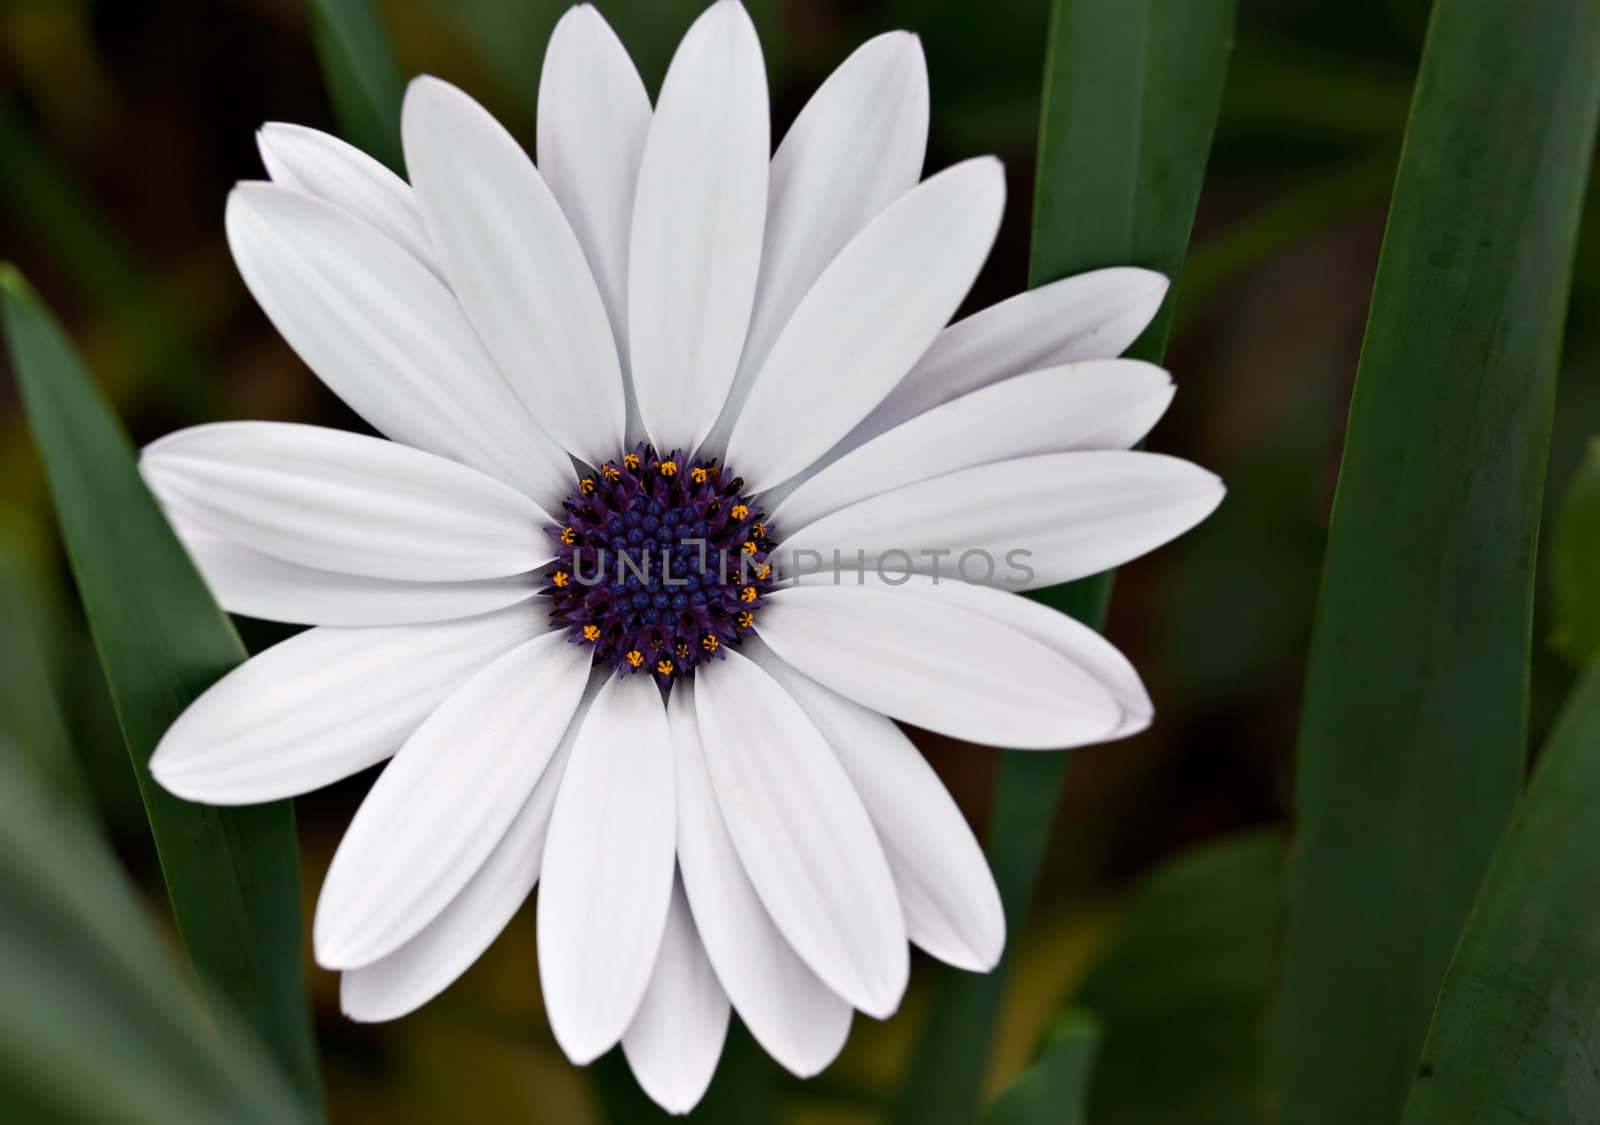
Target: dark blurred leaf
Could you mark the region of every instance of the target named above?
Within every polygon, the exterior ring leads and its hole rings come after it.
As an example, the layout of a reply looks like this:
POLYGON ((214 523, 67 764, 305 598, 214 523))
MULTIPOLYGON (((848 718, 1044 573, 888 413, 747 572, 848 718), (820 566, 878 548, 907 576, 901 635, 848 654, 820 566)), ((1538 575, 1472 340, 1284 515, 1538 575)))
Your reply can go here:
POLYGON ((372 0, 307 0, 313 24, 313 36, 329 95, 344 138, 403 174, 404 167, 400 136, 400 115, 403 87, 385 28, 372 0))
POLYGON ((140 913, 140 906, 102 844, 86 823, 21 768, 13 747, 0 743, 0 924, 0 1121, 70 1125, 289 1125, 312 1121, 258 1045, 224 1008, 211 1013, 227 1033, 220 1037, 202 1023, 177 972, 140 913))
MULTIPOLYGON (((1033 286, 1106 265, 1142 265, 1177 278, 1188 242, 1222 91, 1233 31, 1235 0, 1056 0, 1051 21, 1043 95, 1030 272, 1033 286)), ((1001 762, 987 851, 1005 905, 1009 938, 1007 960, 987 977, 945 972, 896 1106, 896 1120, 910 1124, 971 1121, 978 1098, 1011 953, 1020 944, 1067 763, 1066 754, 1006 753, 1001 762)), ((1111 592, 1109 574, 1041 593, 1042 601, 1098 627, 1111 592)), ((1129 354, 1157 360, 1163 352, 1173 304, 1169 303, 1129 354)))
POLYGON ((1555 535, 1554 552, 1556 619, 1552 643, 1577 663, 1583 663, 1600 651, 1600 438, 1590 443, 1585 459, 1567 490, 1555 535))
POLYGON ((12 546, 0 540, 0 621, 7 623, 0 635, 0 735, 33 765, 35 779, 68 804, 87 805, 89 792, 66 728, 51 675, 52 660, 47 650, 49 600, 40 581, 12 546))
POLYGON ((1063 1013, 1047 1035, 1036 1061, 1005 1090, 980 1118, 981 1125, 1084 1125, 1091 1072, 1101 1037, 1098 1021, 1088 1012, 1073 1009, 1063 1013))
POLYGON ((93 387, 64 333, 16 270, 0 266, 0 287, 7 340, 29 421, 43 461, 69 557, 136 772, 181 932, 204 984, 250 1021, 312 1104, 317 1099, 318 1081, 300 953, 297 849, 292 808, 288 803, 227 809, 190 804, 169 795, 149 778, 147 760, 162 733, 189 702, 246 655, 235 634, 143 485, 126 436, 93 387))
POLYGON ((1277 831, 1253 831, 1195 849, 1166 864, 1143 883, 1112 946, 1091 971, 1072 1003, 1094 1013, 1102 1025, 1102 1045, 1091 1088, 1090 1109, 1096 1125, 1256 1125, 1264 1089, 1264 1019, 1276 973, 1275 953, 1282 915, 1283 842, 1277 831))
POLYGON ((1600 9, 1590 0, 1440 0, 1434 8, 1393 201, 1352 405, 1308 674, 1297 787, 1300 840, 1291 874, 1287 968, 1274 1047, 1284 1119, 1302 1125, 1394 1122, 1401 1114, 1449 955, 1521 785, 1526 731, 1533 565, 1557 362, 1578 218, 1600 105, 1600 9))
POLYGON ((1595 661, 1574 692, 1496 856, 1448 972, 1404 1118, 1406 1125, 1485 1125, 1502 1122, 1600 1122, 1600 1081, 1593 1056, 1600 1039, 1600 865, 1596 865, 1596 808, 1600 806, 1600 661, 1595 661))

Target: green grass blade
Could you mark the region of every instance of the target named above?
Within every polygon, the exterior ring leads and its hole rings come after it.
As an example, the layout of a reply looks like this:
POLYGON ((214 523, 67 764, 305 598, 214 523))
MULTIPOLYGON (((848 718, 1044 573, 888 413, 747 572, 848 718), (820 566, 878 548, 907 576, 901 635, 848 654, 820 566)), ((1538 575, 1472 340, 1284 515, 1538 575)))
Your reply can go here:
POLYGON ((160 736, 192 699, 246 656, 243 647, 142 483, 128 439, 92 385, 62 330, 15 269, 0 267, 5 332, 23 403, 44 465, 69 557, 146 807, 178 925, 203 983, 253 1025, 312 1105, 320 1095, 300 953, 297 847, 292 806, 286 803, 223 810, 184 802, 164 792, 148 775, 147 761, 160 736))
POLYGON ((1434 7, 1393 199, 1351 410, 1309 663, 1297 786, 1299 841, 1290 878, 1290 923, 1274 1053, 1284 1120, 1300 1124, 1398 1121, 1448 960, 1521 785, 1525 751, 1534 557, 1557 366, 1578 221, 1600 104, 1600 9, 1590 0, 1440 0, 1434 7))
POLYGON ((1551 643, 1580 665, 1600 651, 1600 439, 1592 440, 1585 457, 1565 495, 1554 544, 1555 592, 1555 630, 1551 643))
MULTIPOLYGON (((1185 255, 1222 94, 1235 17, 1235 0, 1056 0, 1052 11, 1044 83, 1030 276, 1033 285, 1108 265, 1143 265, 1176 279, 1185 255)), ((1009 753, 1002 757, 987 852, 1007 911, 1008 959, 987 977, 944 972, 896 1108, 897 1120, 908 1123, 968 1122, 975 1113, 1010 957, 1020 943, 1067 763, 1063 754, 1009 753)), ((1101 625, 1110 591, 1109 574, 1042 593, 1042 600, 1093 625, 1101 625)), ((1164 349, 1174 303, 1169 303, 1128 354, 1158 360, 1164 349)))
POLYGON ((1264 1019, 1276 974, 1274 956, 1282 920, 1284 846, 1280 833, 1256 829, 1196 848, 1165 864, 1143 882, 1113 943, 1091 971, 1071 1003, 1097 1016, 1104 1035, 1090 1099, 1091 1119, 1104 1125, 1161 1125, 1177 1121, 1215 1125, 1257 1125, 1265 1081, 1264 1019))
POLYGON ((308 0, 314 41, 334 112, 345 139, 403 174, 404 166, 400 135, 400 112, 404 86, 382 20, 372 0, 308 0))
POLYGON ((1036 1061, 1005 1090, 985 1111, 980 1119, 981 1125, 1085 1125, 1090 1081, 1101 1036, 1099 1023, 1091 1013, 1070 1008, 1060 1016, 1047 1034, 1036 1061))
POLYGON ((51 673, 54 663, 47 649, 49 600, 36 575, 16 548, 0 540, 0 620, 7 624, 0 636, 0 737, 4 737, 32 766, 35 778, 71 806, 86 807, 91 803, 83 768, 72 746, 51 673))
POLYGON ((62 806, 20 763, 15 748, 0 743, 0 931, 0 1120, 78 1125, 295 1125, 312 1119, 267 1056, 225 1009, 212 1013, 229 1033, 220 1037, 204 1024, 186 995, 188 989, 141 913, 141 908, 103 844, 77 810, 62 806))
POLYGON ((1404 1118, 1405 1125, 1487 1125, 1492 1122, 1584 1122, 1600 1120, 1600 1082, 1596 1081, 1592 1050, 1600 1038, 1600 865, 1595 864, 1595 809, 1600 806, 1600 661, 1595 661, 1580 682, 1555 729, 1531 785, 1499 850, 1448 972, 1404 1118))

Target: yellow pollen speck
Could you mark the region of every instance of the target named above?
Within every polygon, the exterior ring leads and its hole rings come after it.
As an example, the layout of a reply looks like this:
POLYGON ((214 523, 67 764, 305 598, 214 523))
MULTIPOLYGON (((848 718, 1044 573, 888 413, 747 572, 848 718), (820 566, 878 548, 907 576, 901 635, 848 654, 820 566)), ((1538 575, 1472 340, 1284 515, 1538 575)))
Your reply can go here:
POLYGON ((624 456, 623 460, 625 467, 631 471, 639 469, 640 460, 637 454, 629 453, 624 456))
POLYGON ((697 466, 691 470, 690 476, 694 484, 703 484, 707 479, 708 474, 705 468, 697 466))
POLYGON ((628 662, 632 667, 637 668, 642 665, 644 658, 642 653, 637 650, 630 650, 625 657, 628 662))
POLYGON ((772 570, 771 564, 762 564, 756 568, 755 572, 758 579, 766 580, 770 575, 772 570))
POLYGON ((580 491, 585 494, 591 494, 595 491, 596 483, 592 477, 585 477, 580 480, 580 491))
POLYGON ((620 479, 621 473, 615 466, 610 465, 606 465, 602 467, 601 471, 608 481, 614 482, 620 479))
POLYGON ((747 506, 743 504, 736 504, 731 510, 730 514, 735 521, 742 521, 747 518, 749 514, 749 510, 747 506))
POLYGON ((703 638, 701 643, 703 648, 709 653, 714 653, 718 648, 720 643, 718 638, 714 635, 710 634, 706 634, 703 638))
POLYGON ((576 534, 572 527, 564 527, 560 534, 560 541, 565 544, 570 545, 574 543, 576 539, 576 534))
POLYGON ((739 593, 740 600, 748 604, 754 602, 759 594, 754 586, 746 586, 739 593))
POLYGON ((740 628, 747 629, 753 625, 754 616, 752 612, 748 611, 744 611, 739 613, 736 619, 737 623, 740 628))
POLYGON ((586 641, 594 642, 599 638, 601 630, 596 624, 588 624, 583 627, 582 634, 586 641))
POLYGON ((670 675, 674 667, 672 660, 663 658, 656 664, 656 671, 662 675, 670 675))
POLYGON ((558 588, 563 588, 567 586, 570 580, 569 574, 563 570, 558 570, 552 576, 552 582, 558 588))
POLYGON ((677 473, 678 467, 675 461, 669 460, 661 463, 659 467, 662 476, 671 477, 677 473))

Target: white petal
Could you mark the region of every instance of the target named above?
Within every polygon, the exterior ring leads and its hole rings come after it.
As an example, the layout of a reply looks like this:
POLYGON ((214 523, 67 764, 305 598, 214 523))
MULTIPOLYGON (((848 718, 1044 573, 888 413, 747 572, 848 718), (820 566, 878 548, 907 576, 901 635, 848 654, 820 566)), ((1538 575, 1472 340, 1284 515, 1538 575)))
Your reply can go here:
POLYGON ((268 649, 229 673, 191 704, 166 732, 150 761, 151 774, 169 791, 188 800, 220 805, 259 803, 308 792, 370 766, 393 754, 418 725, 461 683, 508 649, 549 629, 544 610, 529 603, 480 617, 433 624, 371 628, 315 628, 268 649))
POLYGON ((592 656, 585 646, 571 644, 560 632, 549 632, 506 653, 462 685, 420 725, 381 774, 346 831, 324 880, 312 930, 317 961, 327 968, 348 969, 367 965, 395 951, 439 915, 484 863, 527 800, 565 733, 589 676, 592 656))
POLYGON ((751 661, 730 650, 722 662, 699 670, 694 700, 705 759, 727 830, 766 910, 795 951, 827 985, 869 1016, 885 1018, 898 1008, 909 971, 905 926, 891 874, 868 815, 842 767, 813 723, 782 687, 751 661))
POLYGON ((852 1017, 852 1007, 830 989, 798 957, 772 921, 743 868, 719 810, 707 770, 697 724, 692 681, 675 684, 667 704, 677 771, 679 868, 698 930, 715 971, 751 1034, 774 1059, 795 1074, 806 1078, 821 1071, 836 1057, 847 1037, 852 1017))
POLYGON ((257 134, 258 149, 273 182, 326 201, 360 218, 410 252, 418 261, 438 276, 443 276, 426 233, 410 186, 391 170, 361 150, 332 135, 298 125, 274 122, 264 125, 257 134))
POLYGON ((961 163, 923 182, 879 215, 840 252, 801 301, 768 355, 728 438, 727 460, 737 465, 755 490, 781 483, 821 456, 873 409, 925 351, 962 301, 986 258, 998 229, 1005 198, 1004 170, 997 160, 985 157, 961 163))
POLYGON ((238 545, 169 513, 171 522, 219 604, 229 612, 263 620, 326 626, 374 626, 424 623, 476 616, 527 600, 538 592, 539 582, 535 574, 522 574, 506 578, 460 582, 410 582, 350 575, 296 565, 238 545))
POLYGON ((616 454, 624 438, 624 405, 621 373, 606 311, 582 248, 557 201, 522 148, 486 110, 460 90, 437 79, 422 76, 408 86, 402 114, 402 131, 408 168, 426 224, 458 300, 501 370, 539 424, 571 454, 593 465, 616 454))
POLYGON ((146 447, 139 462, 142 474, 163 505, 186 522, 248 548, 303 566, 350 574, 410 581, 463 580, 506 577, 529 571, 552 558, 551 543, 544 531, 554 521, 526 496, 475 469, 383 439, 312 426, 264 422, 227 422, 198 426, 169 435, 146 447))
POLYGON ((686 1114, 701 1100, 714 1072, 725 1039, 730 1013, 729 1001, 716 976, 695 927, 681 882, 675 882, 665 929, 649 985, 640 1007, 622 1040, 623 1051, 640 1086, 662 1108, 673 1114, 686 1114))
POLYGON ((1104 571, 1147 553, 1197 525, 1219 505, 1225 491, 1217 476, 1177 458, 1143 452, 1087 451, 1043 455, 973 467, 890 491, 840 510, 787 535, 782 544, 785 559, 805 559, 808 551, 827 561, 836 549, 853 562, 862 551, 868 568, 929 573, 1000 586, 1015 591, 1050 586, 1104 571))
POLYGON ((745 339, 760 262, 767 193, 769 149, 768 101, 764 65, 754 27, 738 0, 718 0, 696 20, 676 52, 663 85, 642 158, 632 226, 628 284, 629 350, 636 397, 645 429, 658 450, 691 449, 706 436, 726 399, 745 339))
POLYGON ((423 1006, 460 977, 491 945, 524 902, 537 881, 550 815, 572 744, 587 707, 580 705, 554 755, 514 821, 478 872, 437 918, 393 953, 367 966, 341 974, 340 1003, 345 1016, 364 1023, 397 1019, 423 1006))
POLYGON ((894 722, 825 688, 775 658, 762 666, 797 700, 833 748, 867 808, 882 844, 898 889, 910 939, 932 955, 959 968, 986 973, 998 963, 1005 941, 1005 919, 999 893, 980 845, 948 791, 923 756, 894 722))
POLYGON ((665 712, 656 683, 641 675, 613 678, 602 687, 577 738, 552 818, 542 868, 537 924, 540 977, 547 1014, 558 1044, 574 1063, 585 1065, 617 1043, 639 1009, 660 945, 673 883, 675 823, 674 771, 665 712))
POLYGON ((937 732, 975 742, 1021 748, 1061 748, 1105 740, 1117 729, 1123 714, 1108 690, 1062 655, 1015 628, 957 604, 939 604, 901 589, 881 586, 807 584, 772 592, 759 618, 759 634, 777 656, 825 686, 873 710, 937 732))
POLYGON ((956 397, 1020 373, 1058 365, 1120 356, 1139 336, 1155 316, 1170 286, 1163 275, 1130 266, 1096 270, 1041 286, 980 311, 947 328, 853 437, 853 444, 956 397))
POLYGON ((246 285, 285 339, 326 385, 377 429, 396 440, 473 466, 512 484, 545 505, 556 505, 572 488, 571 461, 531 417, 484 350, 449 289, 405 250, 362 220, 322 200, 274 184, 240 183, 229 196, 226 223, 229 245, 246 285))
POLYGON ((918 182, 925 154, 928 127, 929 97, 926 64, 918 37, 901 31, 883 34, 862 45, 831 74, 802 109, 774 155, 771 166, 764 250, 750 329, 732 392, 709 444, 720 448, 774 342, 809 288, 843 247, 875 216, 918 182))
POLYGON ((1161 416, 1174 395, 1170 376, 1159 367, 1133 360, 1101 360, 1026 373, 977 390, 908 421, 862 445, 810 477, 769 510, 769 522, 780 527, 801 528, 845 506, 901 486, 969 467, 1041 453, 1093 449, 1128 449, 1141 440, 1161 416))
MULTIPOLYGON (((1106 738, 1122 738, 1148 728, 1155 710, 1140 677, 1128 659, 1099 633, 1071 617, 1038 602, 999 589, 921 575, 892 576, 890 584, 869 571, 865 578, 867 585, 890 585, 908 595, 970 610, 996 622, 1009 626, 1059 653, 1109 692, 1122 713, 1118 725, 1106 738)), ((831 573, 804 580, 805 584, 824 584, 832 581, 831 573)))
POLYGON ((625 352, 627 339, 627 273, 629 238, 638 171, 651 118, 651 106, 645 87, 620 40, 593 5, 570 7, 556 24, 547 47, 538 91, 537 161, 540 172, 565 213, 584 250, 609 314, 618 351, 625 352))

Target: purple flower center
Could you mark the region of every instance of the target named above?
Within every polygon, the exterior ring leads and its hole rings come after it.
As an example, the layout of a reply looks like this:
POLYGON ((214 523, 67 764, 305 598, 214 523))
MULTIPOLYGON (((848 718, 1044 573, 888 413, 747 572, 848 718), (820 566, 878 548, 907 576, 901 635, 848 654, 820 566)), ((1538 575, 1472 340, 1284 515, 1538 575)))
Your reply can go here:
POLYGON ((640 444, 579 481, 577 489, 563 502, 567 523, 547 529, 556 542, 557 556, 547 581, 552 625, 567 630, 570 640, 594 647, 594 661, 627 673, 646 671, 663 681, 686 675, 747 635, 775 576, 768 557, 772 542, 760 509, 741 493, 744 482, 710 459, 686 464, 677 452, 659 460, 651 446, 640 444))

